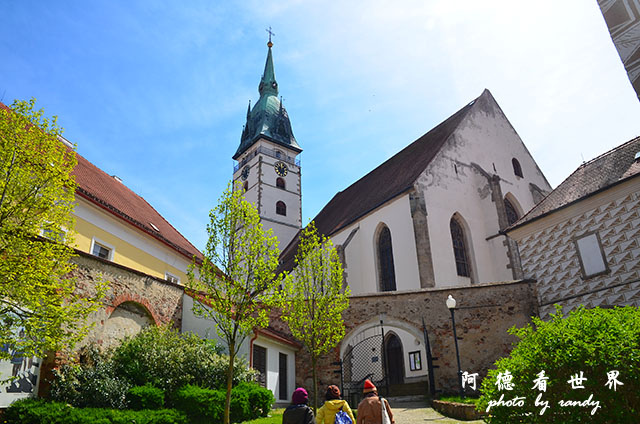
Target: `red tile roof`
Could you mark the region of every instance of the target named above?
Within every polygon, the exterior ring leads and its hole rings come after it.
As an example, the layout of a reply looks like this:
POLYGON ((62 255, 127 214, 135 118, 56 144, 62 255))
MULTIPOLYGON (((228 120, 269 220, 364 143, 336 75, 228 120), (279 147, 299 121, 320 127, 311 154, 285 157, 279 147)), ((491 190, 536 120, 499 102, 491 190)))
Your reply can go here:
POLYGON ((532 209, 507 230, 509 231, 553 212, 606 189, 622 181, 637 175, 640 171, 640 165, 634 156, 640 152, 640 137, 637 137, 581 165, 557 187, 532 209))
POLYGON ((190 259, 194 256, 202 260, 202 253, 196 248, 167 221, 146 201, 115 178, 109 175, 94 165, 82 156, 76 153, 78 163, 73 172, 78 186, 76 191, 77 195, 91 202, 117 217, 151 236, 190 259))
MULTIPOLYGON (((167 221, 146 201, 123 184, 100 169, 76 152, 78 163, 73 173, 76 177, 77 186, 76 194, 100 207, 113 215, 153 237, 179 253, 190 259, 195 255, 199 259, 203 258, 202 253, 196 248, 167 221), (153 228, 152 223, 157 229, 153 228)), ((7 110, 12 109, 0 101, 0 108, 7 110)))

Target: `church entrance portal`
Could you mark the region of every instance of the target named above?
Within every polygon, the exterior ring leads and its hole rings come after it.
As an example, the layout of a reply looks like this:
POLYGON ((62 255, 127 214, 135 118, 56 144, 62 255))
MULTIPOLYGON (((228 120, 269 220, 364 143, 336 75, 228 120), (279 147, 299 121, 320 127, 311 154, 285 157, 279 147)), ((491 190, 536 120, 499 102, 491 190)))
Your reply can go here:
POLYGON ((342 379, 342 388, 343 398, 347 400, 351 405, 357 405, 361 399, 365 379, 371 380, 377 388, 380 395, 386 395, 387 391, 386 389, 387 385, 386 378, 384 332, 382 326, 376 326, 365 331, 358 336, 355 340, 351 340, 345 349, 341 363, 342 379))
POLYGON ((385 342, 385 353, 387 364, 388 383, 391 385, 402 384, 404 380, 404 368, 402 346, 400 339, 394 334, 389 334, 385 342))

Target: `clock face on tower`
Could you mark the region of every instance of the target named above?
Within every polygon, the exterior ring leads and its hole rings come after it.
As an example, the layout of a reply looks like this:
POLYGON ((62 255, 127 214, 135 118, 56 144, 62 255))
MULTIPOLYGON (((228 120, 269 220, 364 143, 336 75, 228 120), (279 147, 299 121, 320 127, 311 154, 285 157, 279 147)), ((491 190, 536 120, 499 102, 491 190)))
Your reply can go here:
POLYGON ((250 169, 249 166, 245 166, 242 170, 241 175, 242 180, 246 180, 248 178, 250 169))
POLYGON ((286 176, 288 172, 288 168, 286 164, 283 162, 277 162, 274 166, 277 174, 282 177, 286 176))

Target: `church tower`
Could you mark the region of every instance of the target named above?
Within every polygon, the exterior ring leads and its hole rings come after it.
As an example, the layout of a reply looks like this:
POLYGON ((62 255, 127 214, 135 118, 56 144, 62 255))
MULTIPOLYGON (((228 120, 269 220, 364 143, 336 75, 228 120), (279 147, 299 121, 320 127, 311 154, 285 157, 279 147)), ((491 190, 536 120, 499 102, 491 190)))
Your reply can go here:
POLYGON ((285 248, 301 228, 301 181, 300 162, 297 156, 302 151, 293 134, 289 117, 278 95, 278 86, 275 76, 272 54, 271 36, 268 43, 268 52, 264 71, 258 88, 260 96, 253 108, 249 105, 239 147, 232 158, 237 161, 233 176, 234 184, 240 183, 244 188, 246 198, 257 207, 264 228, 272 228, 274 234, 278 237, 280 251, 285 248))

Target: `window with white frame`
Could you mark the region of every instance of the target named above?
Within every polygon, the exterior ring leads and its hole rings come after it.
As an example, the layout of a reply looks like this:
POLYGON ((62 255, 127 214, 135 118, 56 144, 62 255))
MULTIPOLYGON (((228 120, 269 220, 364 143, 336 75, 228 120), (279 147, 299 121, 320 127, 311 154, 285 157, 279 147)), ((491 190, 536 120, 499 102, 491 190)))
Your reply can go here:
POLYGON ((92 241, 91 252, 93 255, 107 260, 113 260, 114 247, 106 243, 99 241, 94 238, 92 241))
POLYGON ((602 247, 599 235, 596 231, 582 236, 574 240, 583 275, 583 278, 589 278, 609 271, 604 252, 602 247))
POLYGON ((165 280, 171 283, 178 284, 180 283, 180 278, 168 272, 165 272, 165 280))

